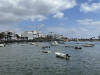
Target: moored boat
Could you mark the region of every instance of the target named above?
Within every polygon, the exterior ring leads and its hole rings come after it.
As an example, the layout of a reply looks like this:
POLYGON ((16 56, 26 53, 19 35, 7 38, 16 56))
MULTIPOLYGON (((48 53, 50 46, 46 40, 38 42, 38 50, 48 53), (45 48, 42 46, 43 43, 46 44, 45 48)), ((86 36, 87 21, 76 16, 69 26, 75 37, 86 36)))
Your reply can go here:
POLYGON ((86 47, 92 47, 96 45, 93 44, 86 44, 82 46, 86 47))
POLYGON ((82 47, 80 47, 76 46, 75 49, 82 49, 82 47))
POLYGON ((56 57, 61 58, 65 58, 67 60, 71 57, 67 54, 62 53, 58 52, 55 52, 56 56, 56 57))
POLYGON ((0 44, 0 47, 5 47, 5 44, 0 44))
POLYGON ((57 46, 59 44, 57 43, 59 42, 55 41, 50 44, 53 46, 57 46))
POLYGON ((50 46, 43 46, 42 49, 50 48, 50 46))
POLYGON ((43 49, 42 53, 50 53, 50 51, 44 50, 43 49))
POLYGON ((40 44, 38 43, 33 42, 32 45, 34 45, 38 46, 40 44))

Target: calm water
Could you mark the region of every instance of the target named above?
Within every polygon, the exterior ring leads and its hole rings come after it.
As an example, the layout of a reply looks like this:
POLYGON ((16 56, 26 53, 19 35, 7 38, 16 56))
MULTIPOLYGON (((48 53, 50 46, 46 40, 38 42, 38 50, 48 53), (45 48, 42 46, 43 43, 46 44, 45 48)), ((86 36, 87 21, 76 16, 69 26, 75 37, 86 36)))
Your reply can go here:
MULTIPOLYGON (((66 48, 62 45, 58 46, 53 46, 49 49, 46 49, 51 51, 51 53, 47 54, 42 53, 41 51, 42 51, 41 47, 46 45, 49 43, 40 43, 40 46, 34 46, 29 43, 19 44, 10 44, 3 48, 2 46, 0 49, 0 75, 100 75, 100 43, 98 42, 91 42, 95 44, 95 47, 94 47, 87 48, 83 47, 82 50, 76 50, 72 48, 66 48), (56 57, 54 53, 55 51, 64 52, 62 53, 67 53, 71 56, 70 60, 68 60, 57 58, 56 57)), ((71 45, 77 45, 75 42, 68 42, 70 43, 66 43, 66 45, 70 44, 71 45)), ((86 42, 81 42, 81 44, 78 44, 79 45, 83 44, 86 42)))

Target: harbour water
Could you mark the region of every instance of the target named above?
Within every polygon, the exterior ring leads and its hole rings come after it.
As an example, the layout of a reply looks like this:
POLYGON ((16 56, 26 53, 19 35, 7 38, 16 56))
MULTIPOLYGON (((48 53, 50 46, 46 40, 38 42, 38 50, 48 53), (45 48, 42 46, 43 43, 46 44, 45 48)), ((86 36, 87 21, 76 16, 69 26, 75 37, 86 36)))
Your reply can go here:
MULTIPOLYGON (((80 50, 75 50, 74 48, 70 48, 64 47, 64 45, 55 46, 51 46, 50 50, 49 47, 47 50, 49 50, 52 52, 47 54, 43 53, 42 52, 43 49, 41 47, 46 45, 50 45, 47 43, 40 43, 40 45, 39 46, 31 45, 31 43, 21 43, 9 44, 5 46, 7 47, 0 47, 0 75, 100 75, 100 42, 91 42, 96 45, 93 47, 82 47, 82 49, 80 50), (56 58, 55 53, 57 51, 64 53, 68 53, 71 57, 70 58, 70 60, 60 59, 61 58, 56 58)), ((78 44, 75 42, 66 42, 65 46, 66 45, 81 45, 85 43, 87 42, 81 42, 78 44)))

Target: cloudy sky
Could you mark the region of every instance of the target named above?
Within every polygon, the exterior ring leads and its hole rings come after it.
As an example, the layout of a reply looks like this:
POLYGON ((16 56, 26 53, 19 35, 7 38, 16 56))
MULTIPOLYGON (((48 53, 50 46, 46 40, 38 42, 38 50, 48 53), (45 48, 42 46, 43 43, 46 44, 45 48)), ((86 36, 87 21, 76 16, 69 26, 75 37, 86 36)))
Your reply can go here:
POLYGON ((49 32, 53 32, 63 34, 69 37, 92 37, 100 35, 100 0, 0 0, 0 31, 7 31, 7 30, 19 32, 25 31, 29 31, 37 29, 39 29, 43 32, 45 33, 49 32))

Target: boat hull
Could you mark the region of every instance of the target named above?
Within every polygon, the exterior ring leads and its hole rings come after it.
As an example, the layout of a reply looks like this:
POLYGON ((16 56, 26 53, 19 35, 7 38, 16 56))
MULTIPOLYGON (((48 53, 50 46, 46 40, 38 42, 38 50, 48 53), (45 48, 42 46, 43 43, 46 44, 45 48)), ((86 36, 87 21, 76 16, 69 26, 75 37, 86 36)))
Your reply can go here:
POLYGON ((67 54, 56 52, 55 53, 57 58, 63 58, 67 60, 68 60, 70 56, 67 54))
POLYGON ((0 44, 0 47, 5 47, 5 44, 0 44))
POLYGON ((86 47, 92 47, 96 45, 93 44, 87 44, 82 46, 86 47))

